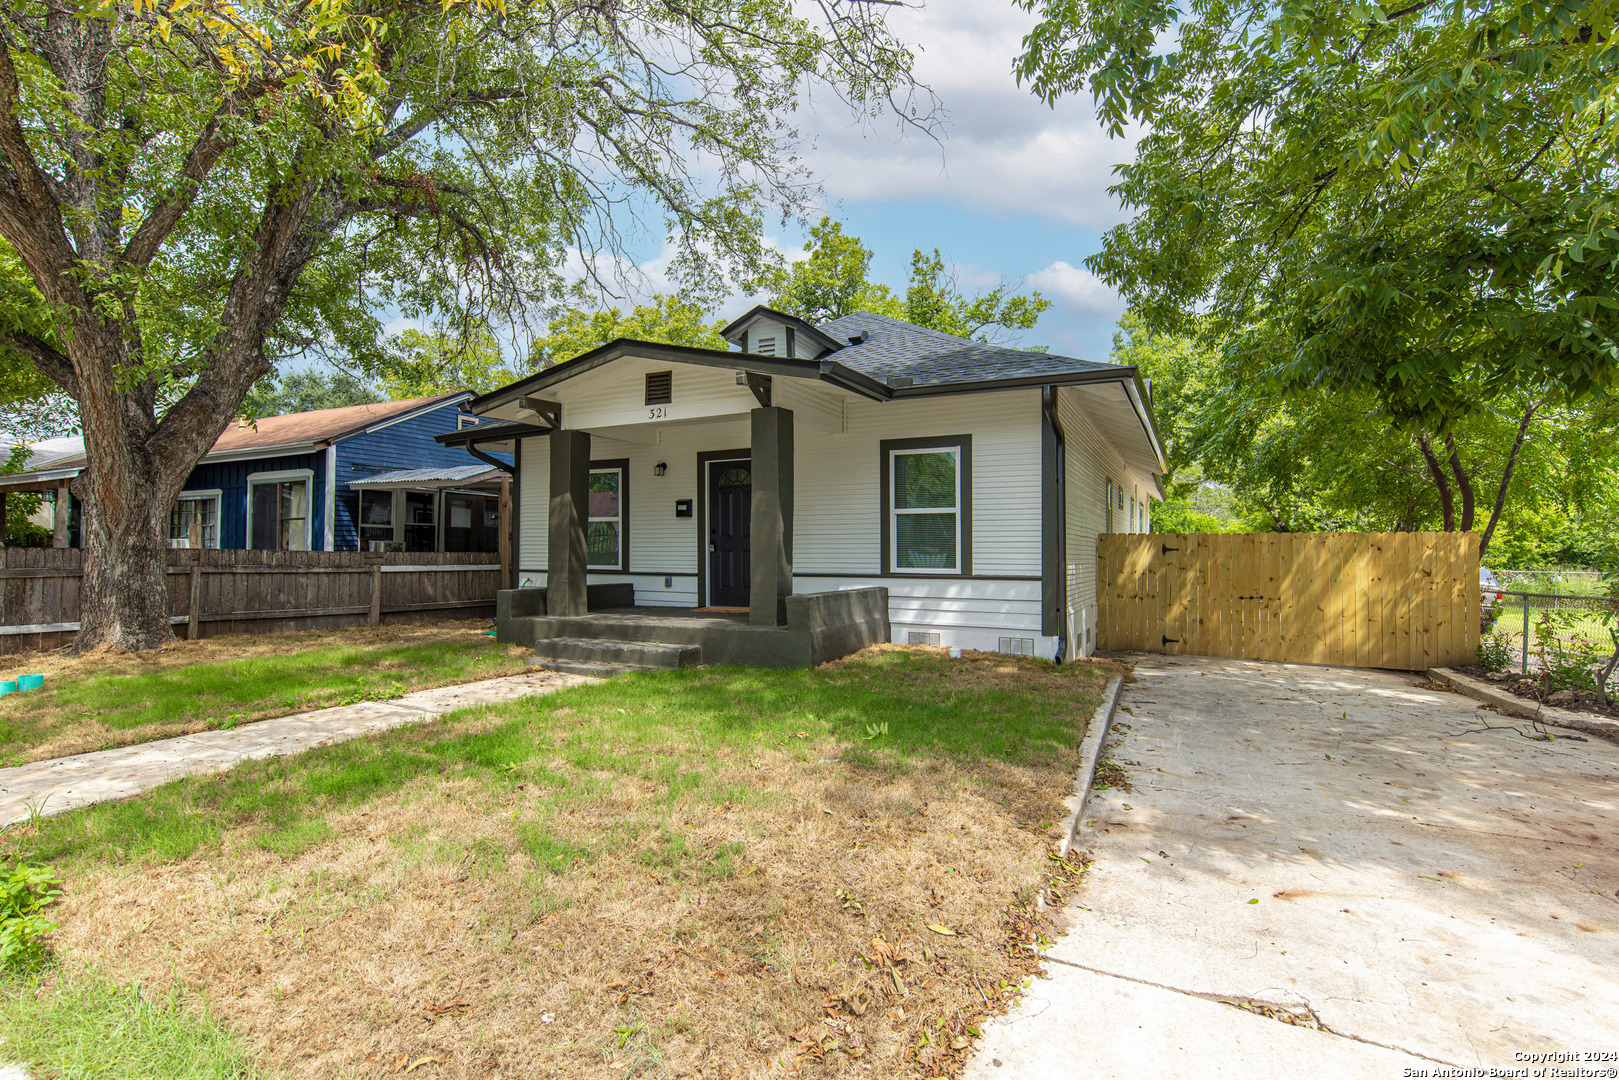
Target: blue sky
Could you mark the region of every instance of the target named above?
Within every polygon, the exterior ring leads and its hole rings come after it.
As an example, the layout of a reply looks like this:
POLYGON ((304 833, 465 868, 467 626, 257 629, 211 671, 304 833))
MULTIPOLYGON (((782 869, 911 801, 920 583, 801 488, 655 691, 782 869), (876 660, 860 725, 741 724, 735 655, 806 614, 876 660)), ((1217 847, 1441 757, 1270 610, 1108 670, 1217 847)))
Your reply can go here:
MULTIPOLYGON (((1115 164, 1133 158, 1134 138, 1110 140, 1096 122, 1087 97, 1069 99, 1050 109, 1017 84, 1010 69, 1034 17, 1005 0, 929 0, 925 7, 894 11, 889 22, 898 35, 916 45, 915 76, 933 90, 947 117, 935 140, 914 133, 901 137, 896 125, 857 124, 835 106, 809 111, 798 118, 810 141, 802 156, 826 191, 825 209, 874 250, 874 278, 896 287, 906 283, 911 250, 938 248, 966 285, 1000 278, 1042 291, 1055 305, 1021 342, 1088 359, 1105 359, 1122 306, 1114 293, 1082 268, 1084 258, 1097 250, 1102 231, 1124 219, 1108 191, 1115 164)), ((800 247, 805 237, 792 232, 777 238, 783 249, 800 247)), ((726 303, 723 315, 744 310, 749 298, 737 297, 726 303)))
MULTIPOLYGON (((1067 100, 1050 109, 1017 84, 1010 71, 1034 17, 1006 0, 928 0, 925 7, 890 8, 889 25, 915 49, 914 75, 935 94, 945 118, 933 135, 903 131, 894 119, 854 119, 832 95, 823 94, 793 118, 804 139, 798 154, 824 192, 820 210, 841 220, 875 252, 873 278, 901 290, 908 279, 911 250, 938 248, 968 292, 1004 279, 1023 291, 1038 289, 1054 303, 1037 327, 1022 336, 1019 343, 1092 360, 1106 360, 1122 306, 1113 292, 1082 267, 1084 258, 1098 249, 1101 233, 1124 218, 1108 191, 1115 164, 1133 157, 1134 138, 1110 140, 1096 123, 1087 97, 1067 100)), ((630 296, 603 300, 605 305, 627 307, 655 292, 675 291, 665 272, 670 251, 653 237, 647 249, 634 252, 640 273, 630 296)), ((732 318, 764 297, 731 296, 719 307, 717 317, 732 318)), ((769 238, 782 250, 796 254, 806 238, 796 227, 769 238)), ((412 324, 400 318, 389 329, 412 324)))

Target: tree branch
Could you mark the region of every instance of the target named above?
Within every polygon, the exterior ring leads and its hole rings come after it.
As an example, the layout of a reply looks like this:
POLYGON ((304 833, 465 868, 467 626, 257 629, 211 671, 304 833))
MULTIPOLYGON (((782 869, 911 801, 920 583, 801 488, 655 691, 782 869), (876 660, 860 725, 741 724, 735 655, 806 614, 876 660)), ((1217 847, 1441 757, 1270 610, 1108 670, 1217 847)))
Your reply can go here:
POLYGON ((26 356, 43 375, 58 385, 71 396, 77 396, 78 380, 70 361, 48 342, 34 335, 16 330, 0 334, 0 345, 26 356))
POLYGON ((221 134, 224 120, 239 111, 240 103, 234 98, 228 100, 206 125, 194 144, 169 194, 152 208, 124 249, 120 260, 134 266, 143 267, 151 261, 192 204, 203 180, 227 150, 230 142, 221 134))
POLYGON ((1457 481, 1457 489, 1461 497, 1462 510, 1458 531, 1467 532, 1472 530, 1475 517, 1475 495, 1471 478, 1463 467, 1452 435, 1446 434, 1445 445, 1449 452, 1448 463, 1457 481))
POLYGON ((1428 467, 1429 478, 1439 494, 1443 516, 1444 531, 1448 532, 1455 531, 1455 516, 1453 492, 1442 467, 1432 449, 1428 436, 1424 433, 1417 435, 1415 440, 1428 467))
POLYGON ((1480 540, 1480 559, 1482 560, 1493 537, 1493 533, 1502 514, 1509 487, 1520 451, 1524 443, 1532 421, 1544 401, 1531 399, 1519 423, 1516 437, 1507 458, 1490 518, 1480 540))

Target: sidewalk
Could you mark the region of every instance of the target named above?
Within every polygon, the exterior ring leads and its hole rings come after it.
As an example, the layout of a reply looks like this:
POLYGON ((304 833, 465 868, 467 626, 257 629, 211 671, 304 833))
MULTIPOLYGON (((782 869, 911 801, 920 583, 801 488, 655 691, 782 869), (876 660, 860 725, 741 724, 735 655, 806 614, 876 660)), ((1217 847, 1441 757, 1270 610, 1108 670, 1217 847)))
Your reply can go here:
POLYGON ((100 802, 131 797, 187 775, 223 771, 245 760, 291 754, 439 717, 468 706, 506 702, 533 694, 546 693, 592 681, 586 677, 552 672, 536 672, 414 692, 383 702, 365 702, 249 723, 229 730, 208 731, 119 748, 46 760, 0 770, 0 827, 28 819, 32 813, 51 815, 100 802))

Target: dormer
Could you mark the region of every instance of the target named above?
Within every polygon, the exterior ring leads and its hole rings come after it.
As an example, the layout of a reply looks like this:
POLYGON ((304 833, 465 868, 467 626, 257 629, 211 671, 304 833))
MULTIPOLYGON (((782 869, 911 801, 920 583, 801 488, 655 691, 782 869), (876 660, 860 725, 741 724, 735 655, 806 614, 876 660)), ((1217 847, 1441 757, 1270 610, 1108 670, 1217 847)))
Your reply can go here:
POLYGON ((802 319, 761 305, 755 307, 721 330, 722 335, 741 351, 758 355, 788 358, 817 359, 840 348, 841 344, 802 319))

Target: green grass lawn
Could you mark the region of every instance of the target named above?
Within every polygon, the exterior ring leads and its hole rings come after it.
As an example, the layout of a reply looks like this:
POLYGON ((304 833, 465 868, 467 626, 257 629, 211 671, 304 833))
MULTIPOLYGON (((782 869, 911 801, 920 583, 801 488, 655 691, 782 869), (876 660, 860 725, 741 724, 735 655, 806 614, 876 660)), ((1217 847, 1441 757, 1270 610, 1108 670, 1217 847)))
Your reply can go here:
POLYGON ((250 638, 236 658, 138 666, 113 662, 77 670, 48 676, 45 690, 0 696, 0 761, 11 763, 158 738, 328 706, 394 697, 411 690, 525 671, 522 648, 504 646, 463 626, 448 634, 418 633, 403 640, 364 641, 271 651, 285 642, 250 638))
MULTIPOLYGON (((816 670, 701 669, 632 676, 454 714, 439 720, 170 784, 137 799, 86 808, 25 826, 0 839, 0 854, 53 864, 66 879, 53 969, 70 985, 86 967, 98 971, 104 998, 138 982, 161 1000, 163 972, 184 987, 195 1019, 203 1002, 260 1067, 293 1076, 372 1075, 432 1056, 447 1076, 500 1075, 649 1076, 677 1074, 703 1054, 705 1075, 759 1074, 807 1052, 801 1033, 836 1011, 844 1073, 909 1076, 913 1059, 945 1072, 966 1053, 981 1018, 1010 1000, 1037 962, 1028 942, 1055 933, 1035 899, 1073 869, 1050 856, 1088 721, 1114 664, 1065 664, 990 655, 951 660, 940 652, 885 647, 816 670)), ((57 1069, 51 1036, 35 1060, 57 1069)))
POLYGON ((256 1080, 267 1075, 252 1066, 246 1048, 211 1017, 201 1003, 188 1004, 178 992, 156 997, 136 987, 120 987, 89 974, 67 979, 49 972, 43 980, 19 976, 0 978, 0 1061, 25 1061, 44 1070, 42 1076, 92 1080, 256 1080))
MULTIPOLYGON (((184 859, 201 850, 219 852, 226 833, 248 826, 258 829, 257 845, 292 855, 329 837, 328 814, 392 792, 422 777, 474 776, 505 788, 522 781, 546 792, 551 807, 595 799, 618 777, 644 776, 665 788, 667 801, 691 794, 719 800, 758 796, 717 775, 712 763, 764 743, 774 746, 797 739, 846 743, 839 761, 860 770, 889 775, 910 770, 919 759, 1046 766, 1074 761, 1085 727, 1075 723, 1070 697, 1094 692, 1092 668, 1043 666, 1049 679, 988 678, 967 685, 942 676, 961 667, 934 655, 892 652, 859 664, 830 669, 701 668, 633 678, 468 713, 481 722, 413 726, 296 755, 243 764, 225 774, 184 778, 138 799, 99 805, 46 821, 26 842, 25 855, 34 861, 184 859)), ((331 659, 304 653, 286 659, 314 691, 332 685, 321 676, 331 659)))

